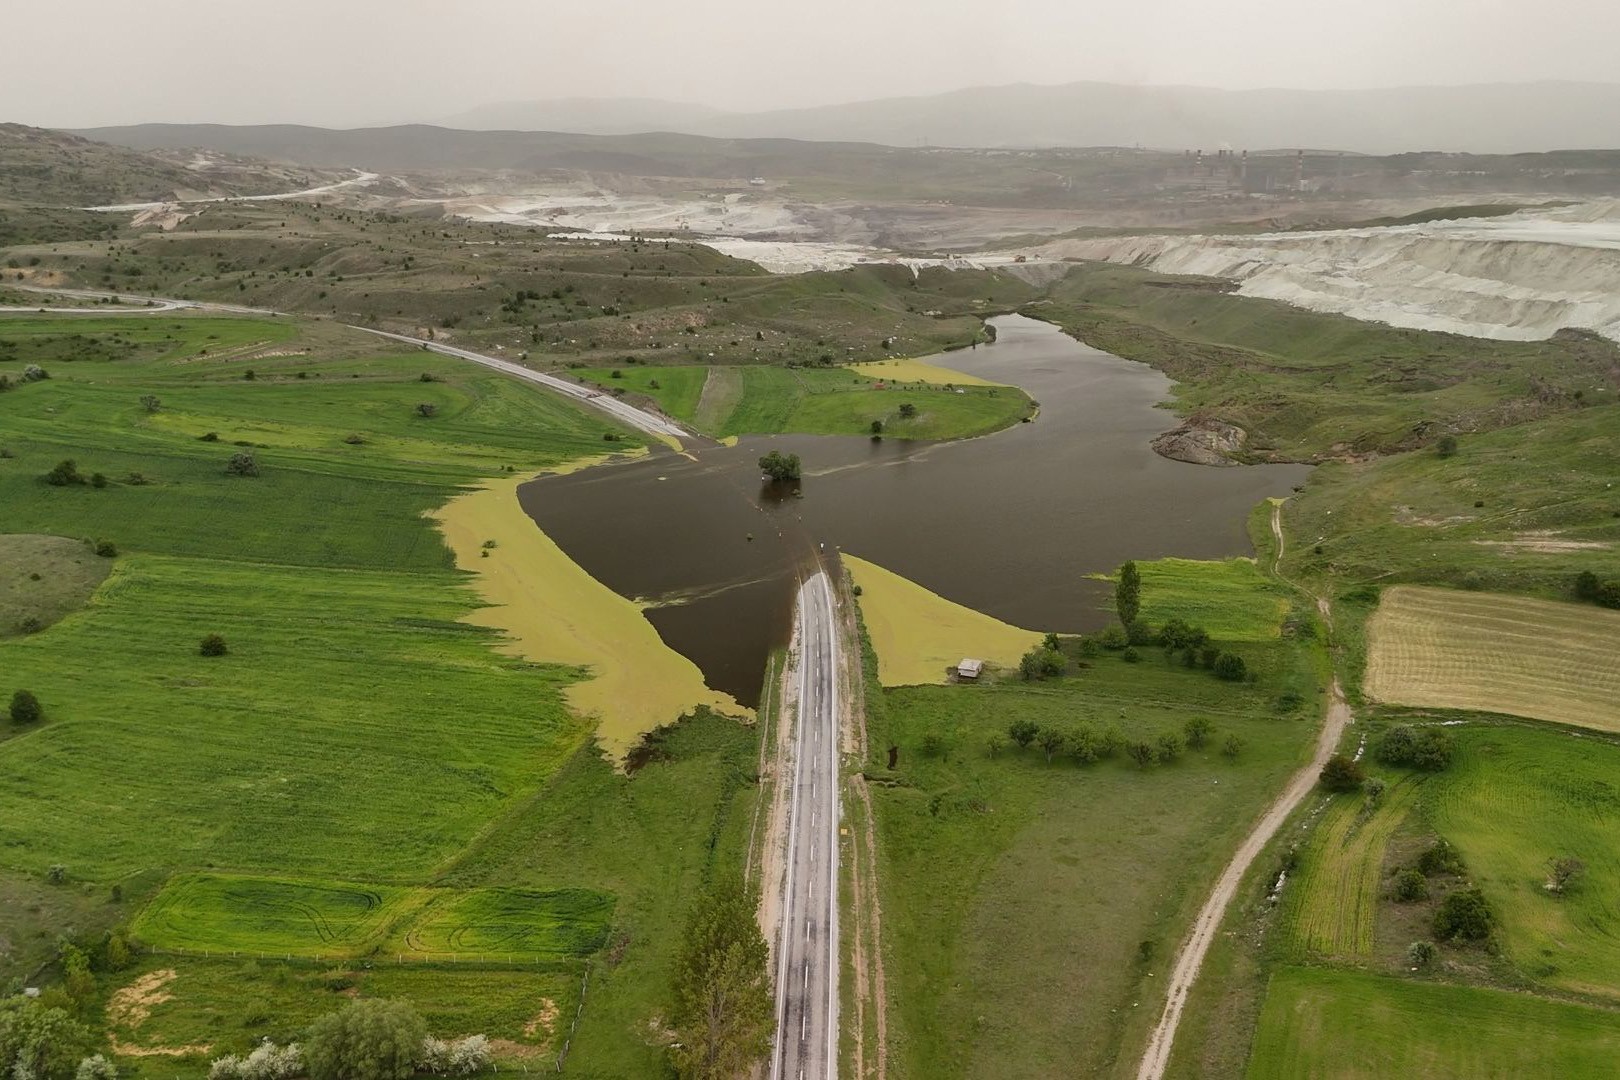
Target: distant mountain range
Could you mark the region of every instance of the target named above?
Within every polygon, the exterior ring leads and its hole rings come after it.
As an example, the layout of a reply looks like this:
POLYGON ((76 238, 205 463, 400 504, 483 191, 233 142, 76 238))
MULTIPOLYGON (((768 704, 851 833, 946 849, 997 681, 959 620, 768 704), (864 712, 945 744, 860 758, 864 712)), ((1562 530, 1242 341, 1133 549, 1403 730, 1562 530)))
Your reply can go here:
POLYGON ((1323 148, 1374 154, 1432 150, 1480 153, 1504 153, 1620 147, 1620 84, 1567 82, 1513 83, 1320 91, 1273 89, 1231 91, 1207 88, 1079 82, 1056 86, 1016 85, 972 88, 924 97, 891 98, 809 108, 756 112, 731 112, 661 100, 580 98, 494 104, 434 120, 438 126, 479 130, 561 131, 610 135, 663 131, 727 138, 770 138, 972 147, 1139 146, 1163 149, 1323 148))

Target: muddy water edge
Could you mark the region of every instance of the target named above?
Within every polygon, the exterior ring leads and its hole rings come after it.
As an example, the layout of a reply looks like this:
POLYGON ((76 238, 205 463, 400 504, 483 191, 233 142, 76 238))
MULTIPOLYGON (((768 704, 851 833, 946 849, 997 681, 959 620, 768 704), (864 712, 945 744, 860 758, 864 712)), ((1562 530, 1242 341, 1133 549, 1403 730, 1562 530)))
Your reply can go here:
MULTIPOLYGON (((995 318, 996 343, 937 359, 947 367, 1027 390, 1042 405, 1038 419, 983 438, 941 444, 819 436, 749 437, 732 447, 705 447, 690 456, 657 449, 647 458, 534 480, 518 489, 523 510, 585 571, 621 595, 653 605, 647 614, 665 642, 697 664, 711 687, 756 705, 769 650, 786 641, 797 575, 822 545, 866 558, 947 598, 1016 625, 1069 632, 1097 629, 1109 620, 1108 586, 1085 575, 1109 571, 1128 558, 1214 558, 1253 554, 1245 523, 1253 505, 1305 481, 1309 466, 1283 465, 1213 468, 1171 461, 1152 452, 1150 439, 1175 424, 1174 414, 1156 406, 1169 396, 1170 381, 1152 368, 1087 347, 1050 325, 1018 315, 995 318), (806 473, 799 494, 779 492, 761 484, 757 458, 772 448, 801 455, 806 473)), ((931 390, 894 389, 896 408, 909 398, 923 410, 931 390)))

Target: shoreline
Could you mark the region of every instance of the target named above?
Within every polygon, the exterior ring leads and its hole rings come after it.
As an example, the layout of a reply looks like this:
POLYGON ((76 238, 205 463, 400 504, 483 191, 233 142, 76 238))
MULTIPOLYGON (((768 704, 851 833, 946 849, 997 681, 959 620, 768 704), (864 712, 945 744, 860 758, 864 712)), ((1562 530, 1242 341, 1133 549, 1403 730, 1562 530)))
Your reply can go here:
POLYGON ((564 689, 564 697, 575 714, 594 721, 596 742, 617 766, 644 735, 700 707, 749 719, 754 713, 727 694, 707 688, 699 667, 663 642, 639 605, 616 594, 590 576, 529 518, 517 501, 516 489, 536 476, 574 471, 623 455, 601 455, 531 475, 489 479, 428 513, 454 555, 456 568, 473 574, 470 583, 484 604, 461 621, 502 631, 506 638, 495 646, 502 653, 533 662, 583 668, 584 676, 564 689))

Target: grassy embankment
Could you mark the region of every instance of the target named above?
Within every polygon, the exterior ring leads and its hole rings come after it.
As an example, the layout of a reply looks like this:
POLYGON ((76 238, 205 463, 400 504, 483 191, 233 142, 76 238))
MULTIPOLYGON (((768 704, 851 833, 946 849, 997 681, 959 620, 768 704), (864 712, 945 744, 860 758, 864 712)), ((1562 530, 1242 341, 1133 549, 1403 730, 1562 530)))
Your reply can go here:
POLYGON ((1156 1012, 1167 963, 1230 849, 1308 750, 1325 670, 1320 643, 1308 634, 1284 633, 1280 594, 1245 560, 1226 563, 1144 564, 1143 612, 1157 621, 1174 616, 1209 621, 1222 645, 1242 654, 1258 677, 1254 683, 1228 684, 1145 647, 1135 665, 1106 650, 1065 677, 1040 683, 1006 679, 979 686, 881 687, 869 655, 867 701, 872 759, 867 763, 877 820, 892 1067, 898 1076, 1134 1074, 1134 1055, 1156 1012), (1064 730, 1117 728, 1130 739, 1153 739, 1199 715, 1212 721, 1217 734, 1172 762, 1141 768, 1119 757, 1082 766, 1066 753, 1048 763, 1039 747, 990 749, 1017 718, 1064 730), (1303 709, 1278 712, 1283 687, 1302 690, 1303 709), (1241 737, 1242 749, 1231 759, 1219 750, 1227 733, 1241 737), (899 747, 898 769, 886 769, 886 750, 899 747))
MULTIPOLYGON (((517 1056, 549 1053, 577 1000, 581 960, 605 935, 587 933, 564 959, 535 947, 559 920, 543 903, 507 904, 513 888, 556 897, 582 889, 612 908, 612 924, 574 1054, 580 1067, 616 1076, 655 1069, 662 1053, 643 1036, 662 1001, 679 906, 714 862, 741 854, 709 843, 751 792, 752 733, 730 720, 699 718, 669 737, 632 784, 605 761, 563 696, 586 672, 500 655, 498 633, 467 621, 480 603, 425 513, 488 475, 544 469, 603 451, 607 422, 522 383, 432 355, 391 356, 377 344, 282 322, 163 316, 65 321, 31 318, 0 322, 8 374, 41 362, 53 377, 0 394, 0 496, 12 531, 115 542, 110 576, 80 609, 41 631, 0 642, 7 687, 33 688, 46 706, 45 722, 25 729, 8 722, 0 749, 0 811, 7 823, 4 932, 21 946, 5 958, 6 978, 32 975, 59 933, 86 935, 132 919, 171 872, 284 879, 294 891, 336 882, 340 895, 404 892, 422 903, 402 908, 374 956, 438 952, 538 957, 526 972, 399 966, 364 974, 350 961, 375 943, 312 945, 333 916, 286 920, 287 903, 253 887, 183 923, 193 937, 175 947, 328 955, 324 974, 274 962, 154 955, 104 982, 161 977, 170 996, 138 1024, 114 1005, 106 1019, 125 1047, 194 1047, 174 1068, 195 1075, 201 1054, 246 1048, 263 1035, 287 1036, 349 989, 411 996, 443 1031, 487 1030, 517 1056), (471 874, 463 865, 521 826, 526 873, 471 874), (67 457, 110 483, 50 487, 40 477, 67 457), (548 854, 588 835, 587 817, 615 855, 548 854), (256 455, 260 476, 227 476, 225 464, 239 450, 256 455), (228 656, 199 657, 198 638, 211 631, 227 637, 228 656), (63 885, 43 881, 49 867, 63 867, 63 885)), ((183 876, 161 895, 157 911, 196 892, 183 876)), ((68 579, 80 557, 46 566, 68 579)), ((30 612, 60 601, 25 596, 30 612)), ((145 923, 162 942, 162 920, 145 923)))
POLYGON ((911 360, 860 364, 834 369, 789 369, 775 366, 655 367, 588 369, 578 374, 608 390, 625 390, 653 400, 663 412, 717 438, 749 434, 795 433, 868 436, 877 421, 885 438, 937 440, 981 435, 1013 425, 1033 413, 1032 399, 1018 388, 993 384, 934 365, 911 360), (903 416, 902 405, 911 405, 915 415, 903 416))

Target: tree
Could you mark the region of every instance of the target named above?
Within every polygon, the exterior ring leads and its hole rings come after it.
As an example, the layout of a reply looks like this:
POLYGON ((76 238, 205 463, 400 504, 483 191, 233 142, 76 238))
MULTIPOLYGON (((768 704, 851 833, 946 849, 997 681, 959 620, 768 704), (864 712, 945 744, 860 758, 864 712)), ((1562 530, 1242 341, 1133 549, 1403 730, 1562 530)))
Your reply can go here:
POLYGON ((0 1076, 22 1080, 73 1080, 78 1064, 94 1045, 94 1039, 88 1028, 74 1020, 66 1010, 45 1005, 38 1000, 18 996, 0 1002, 0 1076))
POLYGON ((1218 678, 1228 681, 1241 681, 1247 677, 1247 669, 1246 664, 1242 657, 1234 653, 1222 652, 1216 658, 1212 667, 1213 672, 1218 678))
POLYGON ((261 473, 255 457, 252 453, 240 451, 232 455, 227 464, 226 469, 227 474, 245 477, 256 477, 261 473))
POLYGON ((1152 763, 1155 757, 1154 747, 1145 741, 1137 740, 1129 741, 1125 748, 1128 757, 1141 768, 1145 768, 1152 763))
POLYGON ((86 479, 77 471, 76 462, 72 459, 64 459, 51 469, 44 477, 46 483, 55 486, 63 486, 78 485, 86 483, 86 479))
POLYGON ((880 419, 874 419, 870 425, 870 431, 872 435, 877 436, 881 435, 884 429, 884 422, 880 419))
POLYGON ((1429 892, 1427 881, 1423 873, 1415 868, 1408 867, 1400 870, 1395 876, 1390 893, 1396 902, 1409 903, 1427 899, 1429 892))
POLYGON ((1449 893, 1433 917, 1433 930, 1436 938, 1443 940, 1483 940, 1489 936, 1494 924, 1494 916, 1481 890, 1475 886, 1449 893))
POLYGON ((43 718, 43 709, 38 699, 30 690, 18 689, 13 694, 10 705, 10 716, 13 721, 19 723, 35 723, 43 718))
POLYGON ((1359 763, 1341 754, 1334 754, 1324 765, 1320 774, 1320 782, 1328 791, 1341 792, 1353 791, 1360 788, 1365 778, 1364 768, 1359 763))
POLYGON ((1202 748, 1214 731, 1214 723, 1208 719, 1203 717, 1196 717, 1188 719, 1184 726, 1185 737, 1187 745, 1193 748, 1202 748))
POLYGON ((1437 455, 1442 458, 1448 458, 1456 454, 1458 447, 1458 439, 1453 435, 1447 434, 1440 437, 1436 444, 1437 455))
POLYGON ((1432 772, 1444 769, 1449 763, 1455 751, 1454 741, 1450 733, 1439 727, 1429 726, 1416 730, 1406 725, 1399 725, 1389 730, 1375 746, 1374 752, 1376 759, 1385 764, 1408 766, 1432 772))
POLYGON ((914 419, 918 413, 915 405, 909 402, 904 402, 899 407, 899 414, 902 419, 914 419))
POLYGON ((117 1080, 118 1074, 118 1068, 102 1054, 98 1053, 81 1059, 75 1071, 74 1080, 117 1080))
POLYGON ((216 657, 226 655, 228 651, 228 646, 222 635, 216 633, 212 633, 205 636, 200 642, 199 651, 200 655, 211 657, 216 657))
POLYGON ((1037 742, 1045 756, 1045 760, 1049 764, 1054 756, 1063 750, 1067 742, 1067 737, 1063 732, 1055 728, 1047 728, 1040 732, 1037 742))
POLYGON ((1562 856, 1549 859, 1549 877, 1545 886, 1546 890, 1556 895, 1563 895, 1584 875, 1586 867, 1583 861, 1572 856, 1562 856))
POLYGON ((1027 749, 1034 741, 1039 732, 1038 725, 1028 720, 1015 720, 1009 726, 1008 733, 1010 738, 1022 749, 1027 749))
POLYGON ((311 1080, 406 1080, 415 1074, 417 1057, 427 1034, 425 1024, 414 1008, 406 1002, 363 998, 316 1020, 310 1027, 304 1047, 305 1064, 311 1080))
POLYGON ((1404 765, 1410 763, 1412 756, 1414 741, 1413 729, 1406 725, 1399 725, 1387 731, 1374 746, 1374 756, 1381 763, 1392 765, 1404 765))
POLYGON ((1121 625, 1128 628, 1136 622, 1139 614, 1141 581, 1140 574, 1134 561, 1126 561, 1120 569, 1115 588, 1115 597, 1116 609, 1121 625))
POLYGON ((1243 738, 1235 733, 1229 733, 1223 741, 1221 749, 1224 756, 1231 760, 1235 760, 1242 751, 1244 744, 1243 738))
POLYGON ((685 1080, 730 1080, 748 1070, 769 1048, 773 1000, 768 973, 768 949, 755 917, 756 899, 737 876, 728 875, 701 897, 688 920, 675 969, 675 999, 671 1019, 677 1038, 672 1053, 678 1074, 685 1080))
POLYGON ((1039 647, 1025 654, 1020 661, 1020 674, 1027 681, 1059 676, 1064 673, 1067 665, 1067 658, 1058 650, 1039 647))
POLYGON ((797 454, 785 454, 780 451, 773 450, 758 459, 758 465, 762 472, 771 482, 780 484, 800 480, 802 473, 801 461, 797 454))
POLYGON ((1601 587, 1601 581, 1595 573, 1589 570, 1584 570, 1576 575, 1574 585, 1574 594, 1576 599, 1589 602, 1597 600, 1601 587))

